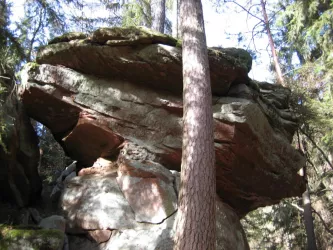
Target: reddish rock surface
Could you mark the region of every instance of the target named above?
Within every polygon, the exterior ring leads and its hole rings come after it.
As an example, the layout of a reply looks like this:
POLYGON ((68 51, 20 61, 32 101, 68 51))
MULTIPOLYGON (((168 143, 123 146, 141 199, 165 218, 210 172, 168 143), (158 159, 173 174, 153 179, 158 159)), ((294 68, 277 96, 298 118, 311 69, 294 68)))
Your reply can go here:
POLYGON ((119 165, 117 181, 122 192, 126 198, 134 212, 136 221, 140 222, 155 223, 160 223, 175 212, 177 209, 177 197, 173 183, 174 178, 170 171, 159 164, 146 161, 141 162, 137 161, 123 160, 119 165))
POLYGON ((90 231, 87 231, 88 238, 89 238, 95 242, 100 243, 108 241, 110 239, 112 232, 111 230, 94 230, 90 231))
MULTIPOLYGON (((82 40, 74 40, 52 44, 42 49, 37 60, 42 65, 27 65, 25 71, 20 92, 22 100, 30 116, 49 127, 69 155, 76 160, 81 167, 91 167, 98 157, 109 159, 117 157, 120 151, 126 150, 125 158, 130 160, 155 162, 173 170, 180 170, 181 156, 182 114, 181 83, 181 49, 172 46, 127 39, 128 44, 116 46, 115 39, 107 38, 113 43, 93 44, 93 37, 82 40)), ((218 195, 241 216, 258 207, 276 203, 282 198, 300 195, 304 189, 304 183, 297 173, 304 163, 304 159, 290 144, 296 125, 296 121, 288 107, 289 90, 281 87, 249 80, 247 74, 251 65, 244 51, 235 49, 210 51, 210 61, 212 81, 215 134, 215 143, 218 195)))

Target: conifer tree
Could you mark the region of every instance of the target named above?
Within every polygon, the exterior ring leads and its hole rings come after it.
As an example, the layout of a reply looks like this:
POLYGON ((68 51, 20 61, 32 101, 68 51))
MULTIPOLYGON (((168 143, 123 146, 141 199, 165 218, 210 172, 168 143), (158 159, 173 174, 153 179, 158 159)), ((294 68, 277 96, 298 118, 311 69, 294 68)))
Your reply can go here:
POLYGON ((216 181, 213 138, 212 98, 207 49, 201 0, 181 0, 181 18, 183 69, 183 105, 184 109, 183 122, 183 141, 182 152, 181 183, 176 228, 175 250, 211 250, 216 248, 216 224, 215 213, 216 181))

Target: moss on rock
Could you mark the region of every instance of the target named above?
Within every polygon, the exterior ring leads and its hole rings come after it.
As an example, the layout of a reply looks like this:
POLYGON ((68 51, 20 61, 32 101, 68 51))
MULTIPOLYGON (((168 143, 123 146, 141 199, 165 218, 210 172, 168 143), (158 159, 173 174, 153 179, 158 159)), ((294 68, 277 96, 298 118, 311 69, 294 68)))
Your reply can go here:
POLYGON ((64 243, 64 239, 65 235, 62 231, 54 229, 41 229, 40 227, 32 226, 15 226, 0 224, 0 249, 4 250, 15 249, 22 249, 23 245, 25 249, 44 250, 58 250, 62 249, 64 243))
POLYGON ((211 55, 220 56, 231 62, 237 67, 239 67, 246 68, 248 73, 251 70, 252 66, 252 58, 250 54, 246 50, 238 48, 227 48, 213 47, 208 49, 208 54, 211 55))
POLYGON ((68 42, 72 40, 76 40, 83 39, 87 38, 87 35, 85 33, 79 32, 68 32, 70 33, 66 33, 60 36, 56 37, 49 41, 48 45, 62 42, 68 42))
POLYGON ((92 42, 96 42, 100 44, 104 44, 113 45, 114 43, 118 43, 117 45, 142 44, 147 44, 158 43, 165 44, 173 46, 176 46, 177 40, 172 37, 149 29, 145 27, 139 26, 137 27, 133 26, 128 27, 120 27, 104 28, 100 28, 93 32, 91 39, 92 42), (120 40, 123 44, 118 44, 120 40), (124 42, 127 41, 128 43, 124 42))

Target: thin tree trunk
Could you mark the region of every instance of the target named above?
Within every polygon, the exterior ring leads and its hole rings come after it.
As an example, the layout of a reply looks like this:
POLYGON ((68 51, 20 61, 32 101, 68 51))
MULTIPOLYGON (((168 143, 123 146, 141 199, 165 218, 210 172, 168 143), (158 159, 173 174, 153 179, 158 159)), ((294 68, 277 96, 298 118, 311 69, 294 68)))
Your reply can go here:
POLYGON ((271 50, 273 58, 275 68, 277 76, 278 83, 283 86, 285 86, 285 85, 282 73, 279 62, 278 55, 277 55, 274 43, 271 32, 268 18, 265 5, 266 5, 266 2, 263 0, 261 0, 261 3, 262 11, 265 23, 267 35, 268 37, 271 50))
MULTIPOLYGON (((313 218, 312 214, 312 210, 310 196, 308 182, 306 185, 306 190, 303 194, 302 196, 304 213, 304 223, 306 231, 307 241, 307 249, 310 250, 317 250, 316 241, 314 230, 313 218)), ((306 167, 303 167, 301 174, 305 180, 306 182, 306 167)))
MULTIPOLYGON (((306 231, 307 241, 307 249, 310 250, 317 250, 316 244, 316 240, 314 230, 311 202, 310 196, 309 187, 307 180, 307 178, 306 165, 301 169, 300 170, 300 175, 304 177, 303 178, 306 183, 306 190, 303 194, 302 197, 304 213, 303 215, 304 217, 304 223, 306 231)), ((304 152, 306 152, 306 148, 304 148, 304 144, 302 142, 301 144, 301 140, 298 129, 297 132, 298 149, 304 156, 304 152)))
POLYGON ((207 51, 203 17, 202 5, 200 0, 181 0, 181 22, 183 45, 183 80, 184 84, 183 95, 184 108, 183 125, 183 144, 181 178, 181 185, 179 199, 179 203, 176 226, 175 247, 176 250, 214 250, 216 247, 216 229, 215 210, 216 178, 214 162, 213 128, 212 109, 212 99, 207 51))
POLYGON ((164 33, 165 19, 166 18, 165 13, 165 8, 166 0, 152 0, 151 4, 152 14, 152 29, 153 29, 161 33, 164 33))
POLYGON ((176 6, 177 4, 176 9, 176 38, 179 39, 179 29, 180 31, 179 26, 180 10, 180 0, 176 0, 176 6))

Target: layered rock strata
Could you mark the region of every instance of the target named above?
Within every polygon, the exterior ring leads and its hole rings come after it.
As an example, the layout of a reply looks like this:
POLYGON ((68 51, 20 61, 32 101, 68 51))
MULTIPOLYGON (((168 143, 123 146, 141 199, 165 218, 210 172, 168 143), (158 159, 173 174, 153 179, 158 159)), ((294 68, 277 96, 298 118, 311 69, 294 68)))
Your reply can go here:
MULTIPOLYGON (((91 167, 98 158, 113 159, 118 157, 120 150, 126 150, 125 160, 137 160, 144 166, 147 161, 159 164, 171 170, 180 170, 182 139, 182 106, 181 49, 174 39, 160 34, 149 33, 147 29, 135 28, 106 28, 97 30, 87 37, 80 34, 65 35, 39 51, 37 58, 38 64, 30 64, 25 67, 20 94, 29 115, 49 127, 69 156, 78 161, 77 167, 91 167)), ((253 81, 248 78, 247 74, 251 68, 251 57, 246 51, 239 49, 224 49, 214 48, 209 50, 209 57, 213 97, 214 135, 217 177, 217 192, 220 198, 234 209, 238 215, 242 216, 258 207, 276 203, 282 198, 300 195, 304 189, 304 184, 297 172, 304 164, 304 159, 290 144, 296 125, 296 120, 289 109, 289 90, 278 86, 253 81)), ((151 182, 139 185, 156 185, 151 182)), ((127 196, 135 195, 128 191, 127 196)), ((117 178, 128 178, 122 175, 117 178)))

